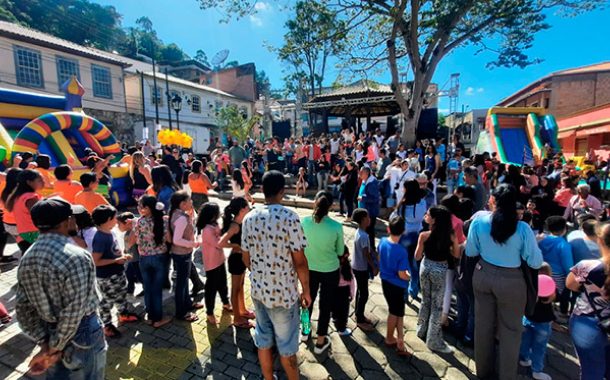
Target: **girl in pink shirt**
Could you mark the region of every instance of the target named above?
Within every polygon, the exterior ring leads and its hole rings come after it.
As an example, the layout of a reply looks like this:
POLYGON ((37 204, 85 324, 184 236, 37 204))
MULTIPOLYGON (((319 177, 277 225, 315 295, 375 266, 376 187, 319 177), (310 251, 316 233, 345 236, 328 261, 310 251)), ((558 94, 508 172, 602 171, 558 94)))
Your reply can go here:
POLYGON ((220 245, 221 230, 217 222, 220 216, 220 209, 217 203, 208 202, 203 204, 196 223, 197 230, 201 233, 201 243, 203 259, 203 263, 206 274, 205 293, 205 303, 208 323, 213 324, 217 323, 214 312, 216 294, 218 293, 223 304, 223 311, 232 312, 232 308, 228 298, 227 275, 225 264, 225 256, 223 250, 220 245))

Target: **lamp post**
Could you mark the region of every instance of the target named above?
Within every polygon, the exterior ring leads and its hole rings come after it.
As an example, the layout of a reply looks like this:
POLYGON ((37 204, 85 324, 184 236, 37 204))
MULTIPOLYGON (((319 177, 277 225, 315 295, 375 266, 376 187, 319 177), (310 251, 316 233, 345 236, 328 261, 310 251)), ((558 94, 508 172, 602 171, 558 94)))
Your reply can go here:
POLYGON ((180 130, 179 121, 179 113, 182 107, 182 98, 179 94, 175 94, 171 101, 172 107, 176 113, 176 117, 177 129, 180 130))

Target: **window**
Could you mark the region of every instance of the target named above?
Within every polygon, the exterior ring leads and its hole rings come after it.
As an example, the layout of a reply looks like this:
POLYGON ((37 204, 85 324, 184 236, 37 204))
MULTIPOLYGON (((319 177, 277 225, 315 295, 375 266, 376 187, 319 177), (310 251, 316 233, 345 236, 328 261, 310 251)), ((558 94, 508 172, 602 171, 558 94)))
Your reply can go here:
POLYGON ((544 108, 548 109, 550 105, 550 98, 546 98, 545 100, 544 98, 544 108))
POLYGON ((159 106, 163 106, 163 97, 162 95, 163 93, 159 87, 156 88, 156 92, 154 86, 150 86, 151 100, 151 104, 155 104, 156 102, 159 106))
POLYGON ((77 60, 70 59, 58 56, 57 55, 56 60, 59 90, 61 90, 61 86, 70 79, 74 75, 80 80, 79 64, 77 60))
POLYGON ((194 94, 191 98, 191 108, 192 112, 195 112, 200 113, 201 111, 201 100, 199 96, 195 95, 194 94))
POLYGON ((112 99, 112 90, 111 75, 110 70, 111 69, 93 64, 92 65, 93 96, 98 97, 112 99))
POLYGON ((17 84, 21 86, 44 88, 44 81, 43 76, 41 55, 39 51, 34 50, 18 46, 14 46, 14 50, 15 66, 16 70, 17 84))

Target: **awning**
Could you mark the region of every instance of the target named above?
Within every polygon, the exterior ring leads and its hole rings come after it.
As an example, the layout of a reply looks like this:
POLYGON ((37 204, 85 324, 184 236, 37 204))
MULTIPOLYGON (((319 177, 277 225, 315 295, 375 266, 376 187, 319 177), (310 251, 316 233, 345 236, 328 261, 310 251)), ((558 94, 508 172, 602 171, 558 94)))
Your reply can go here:
POLYGON ((574 136, 574 135, 576 132, 575 130, 571 130, 569 131, 559 132, 558 135, 558 139, 563 139, 568 138, 574 136))
POLYGON ((576 134, 577 137, 581 137, 590 135, 606 133, 610 133, 610 124, 606 124, 598 127, 590 128, 585 129, 577 131, 576 134))

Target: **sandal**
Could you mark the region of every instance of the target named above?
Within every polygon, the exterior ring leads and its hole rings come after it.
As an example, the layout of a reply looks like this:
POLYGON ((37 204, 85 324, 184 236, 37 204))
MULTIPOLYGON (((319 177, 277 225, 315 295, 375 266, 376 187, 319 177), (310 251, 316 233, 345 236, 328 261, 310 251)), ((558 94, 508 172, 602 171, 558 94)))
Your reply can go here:
POLYGON ((184 321, 189 322, 195 322, 199 320, 199 318, 196 314, 190 313, 189 313, 181 319, 184 321))
POLYGON ((235 322, 234 321, 233 326, 238 327, 236 328, 249 329, 256 327, 248 321, 246 320, 247 321, 235 322))
POLYGON ((409 352, 408 352, 407 348, 403 346, 403 348, 401 349, 397 347, 396 349, 396 353, 400 356, 405 357, 409 357, 413 355, 409 352))
POLYGON ((384 339, 384 343, 386 347, 391 348, 396 348, 398 343, 396 342, 390 342, 392 343, 386 342, 384 339))
POLYGON ((5 315, 7 316, 1 318, 0 320, 0 324, 7 324, 11 322, 12 320, 12 316, 8 315, 5 315))
POLYGON ((192 305, 192 309, 196 310, 199 309, 203 308, 204 306, 203 304, 198 302, 194 302, 192 305))
POLYGON ((231 305, 229 304, 227 304, 223 305, 223 311, 230 312, 228 313, 233 312, 233 309, 231 305))
POLYGON ((255 312, 251 311, 248 311, 242 315, 244 318, 249 319, 255 319, 256 317, 255 312))
POLYGON ((207 318, 207 323, 210 324, 216 325, 217 323, 217 321, 214 315, 208 315, 207 318))

